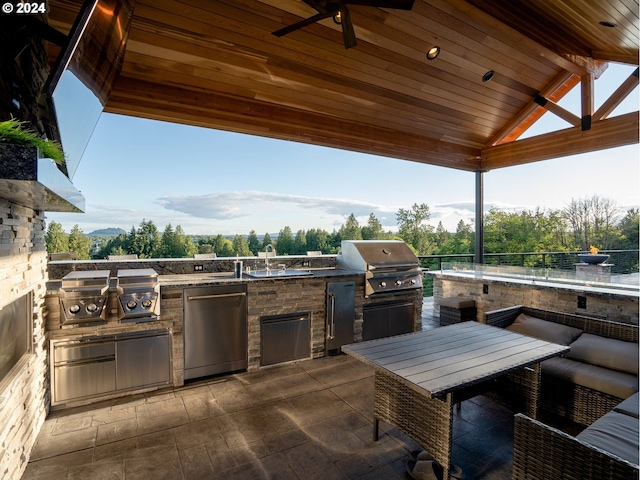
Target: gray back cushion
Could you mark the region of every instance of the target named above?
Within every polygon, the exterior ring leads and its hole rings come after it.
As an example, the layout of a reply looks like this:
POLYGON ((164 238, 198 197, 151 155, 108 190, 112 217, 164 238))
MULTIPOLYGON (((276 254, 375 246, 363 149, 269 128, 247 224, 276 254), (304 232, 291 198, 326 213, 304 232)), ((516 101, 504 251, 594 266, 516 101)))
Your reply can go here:
POLYGON ((582 330, 572 327, 545 320, 524 314, 520 314, 512 324, 506 329, 519 333, 562 345, 568 345, 582 334, 582 330))
POLYGON ((592 334, 585 333, 570 345, 571 349, 564 357, 624 372, 637 375, 639 370, 638 366, 639 356, 638 344, 633 342, 629 342, 597 336, 592 334))

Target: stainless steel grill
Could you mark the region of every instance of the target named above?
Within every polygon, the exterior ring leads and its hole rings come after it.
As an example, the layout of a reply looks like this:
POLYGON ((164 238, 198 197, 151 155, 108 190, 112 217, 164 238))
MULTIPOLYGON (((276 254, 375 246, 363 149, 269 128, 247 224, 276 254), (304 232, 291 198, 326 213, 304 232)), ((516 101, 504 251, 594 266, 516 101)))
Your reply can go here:
POLYGON ((422 276, 418 259, 404 242, 391 240, 344 240, 341 244, 341 249, 338 254, 336 268, 363 272, 365 276, 365 297, 385 295, 422 288, 422 276))
POLYGON ((158 320, 160 313, 160 290, 157 271, 150 269, 124 269, 117 271, 118 315, 120 322, 141 322, 158 320))
POLYGON ((60 303, 62 313, 61 322, 62 327, 76 327, 88 325, 105 324, 106 312, 105 308, 108 294, 110 270, 99 270, 97 271, 74 271, 64 276, 61 281, 60 303))

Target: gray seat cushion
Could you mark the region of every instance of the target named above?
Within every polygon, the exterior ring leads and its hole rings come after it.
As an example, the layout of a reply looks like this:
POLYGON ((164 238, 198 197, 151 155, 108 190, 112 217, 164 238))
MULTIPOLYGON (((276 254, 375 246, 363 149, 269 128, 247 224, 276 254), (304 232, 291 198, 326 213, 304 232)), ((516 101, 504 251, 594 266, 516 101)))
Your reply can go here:
POLYGON ((638 343, 623 341, 599 336, 587 333, 584 333, 570 345, 571 349, 565 356, 565 357, 591 364, 638 375, 638 360, 639 354, 638 343))
POLYGON ((625 399, 638 392, 638 377, 627 373, 609 369, 595 365, 588 364, 567 358, 555 357, 541 363, 543 375, 552 375, 575 384, 590 388, 613 396, 621 399, 625 399))
POLYGON ((440 299, 438 303, 441 306, 458 309, 475 307, 475 302, 472 298, 468 297, 445 297, 440 299))
POLYGON ((638 418, 639 418, 639 410, 640 394, 636 393, 622 402, 614 408, 614 411, 638 418))
POLYGON ((545 320, 524 314, 520 314, 516 319, 507 329, 512 331, 544 340, 562 345, 568 345, 574 341, 582 334, 582 330, 576 328, 545 320))
POLYGON ((612 411, 599 419, 575 437, 583 442, 592 445, 630 462, 635 465, 639 465, 639 438, 640 432, 638 419, 618 412, 612 411))

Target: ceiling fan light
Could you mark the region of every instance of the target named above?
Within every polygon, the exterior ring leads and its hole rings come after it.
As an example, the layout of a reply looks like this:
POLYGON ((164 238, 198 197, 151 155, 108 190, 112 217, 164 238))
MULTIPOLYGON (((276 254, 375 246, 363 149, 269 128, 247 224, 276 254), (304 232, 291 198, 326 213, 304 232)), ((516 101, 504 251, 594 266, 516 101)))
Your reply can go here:
POLYGON ((338 12, 334 17, 333 15, 333 20, 335 24, 340 25, 342 24, 341 12, 338 12))
POLYGON ((428 51, 426 55, 426 56, 428 60, 432 60, 436 59, 439 55, 441 50, 439 46, 432 46, 428 51))
POLYGON ((482 82, 486 82, 490 81, 493 77, 495 73, 493 70, 489 70, 491 71, 487 71, 482 77, 482 82))

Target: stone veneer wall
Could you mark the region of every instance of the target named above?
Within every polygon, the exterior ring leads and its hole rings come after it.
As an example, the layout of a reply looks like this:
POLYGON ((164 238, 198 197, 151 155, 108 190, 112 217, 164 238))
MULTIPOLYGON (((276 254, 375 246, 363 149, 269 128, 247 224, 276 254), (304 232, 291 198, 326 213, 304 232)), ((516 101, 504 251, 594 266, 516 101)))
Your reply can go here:
POLYGON ((514 286, 502 284, 488 283, 489 293, 484 295, 482 282, 469 282, 438 278, 434 278, 434 313, 439 315, 439 307, 438 300, 443 297, 456 296, 464 296, 473 298, 476 302, 478 321, 483 321, 485 312, 516 305, 522 305, 547 310, 590 316, 620 322, 638 325, 639 311, 639 304, 637 298, 624 299, 595 296, 582 292, 568 293, 567 291, 550 289, 538 289, 528 286, 514 286), (586 296, 586 309, 577 308, 577 295, 586 296))
POLYGON ((1 480, 20 479, 27 465, 32 447, 44 422, 50 401, 48 390, 47 346, 45 329, 46 311, 44 304, 47 276, 47 259, 44 236, 45 230, 44 213, 17 205, 0 198, 0 309, 29 292, 33 292, 33 354, 27 356, 25 361, 18 364, 0 385, 0 476, 1 480))

